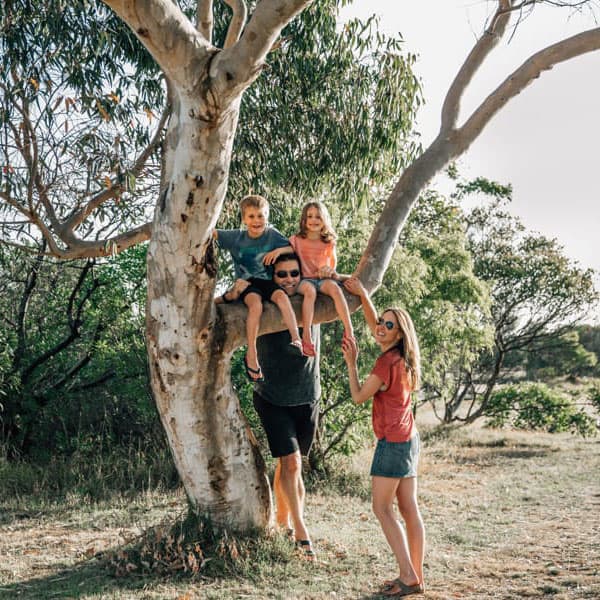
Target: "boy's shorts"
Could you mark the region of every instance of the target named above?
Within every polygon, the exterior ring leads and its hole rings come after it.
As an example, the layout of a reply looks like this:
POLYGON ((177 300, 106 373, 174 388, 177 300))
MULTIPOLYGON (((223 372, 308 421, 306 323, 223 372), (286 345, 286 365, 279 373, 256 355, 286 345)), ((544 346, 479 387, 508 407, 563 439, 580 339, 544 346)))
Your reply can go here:
POLYGON ((247 280, 250 284, 240 295, 239 299, 243 301, 246 296, 250 293, 255 293, 259 295, 263 301, 266 300, 270 300, 274 292, 278 290, 283 290, 282 288, 271 280, 256 278, 250 278, 247 280))
POLYGON ((316 288, 317 292, 320 292, 323 284, 328 281, 333 281, 344 290, 343 282, 335 279, 329 278, 315 279, 317 278, 303 278, 300 283, 300 285, 305 282, 309 282, 311 284, 316 288))

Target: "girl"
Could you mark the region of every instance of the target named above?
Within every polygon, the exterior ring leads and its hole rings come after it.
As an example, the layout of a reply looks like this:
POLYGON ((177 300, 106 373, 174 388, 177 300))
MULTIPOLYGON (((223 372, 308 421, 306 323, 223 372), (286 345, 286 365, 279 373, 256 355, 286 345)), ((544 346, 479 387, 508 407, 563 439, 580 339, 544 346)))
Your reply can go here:
POLYGON ((303 353, 307 356, 315 356, 315 350, 311 336, 311 326, 314 315, 314 308, 317 292, 330 296, 333 300, 337 312, 344 326, 343 339, 354 337, 353 328, 347 303, 340 285, 341 277, 335 270, 337 261, 336 254, 336 236, 331 224, 329 213, 323 203, 312 200, 303 206, 299 232, 290 238, 290 244, 300 259, 303 279, 300 284, 297 291, 303 295, 302 318, 303 325, 302 344, 303 353))
POLYGON ((373 305, 365 289, 359 280, 353 277, 343 284, 352 293, 360 296, 366 321, 382 351, 366 381, 361 385, 358 378, 357 363, 358 350, 355 340, 345 339, 342 343, 343 353, 348 369, 351 394, 355 403, 362 403, 373 397, 372 421, 375 434, 378 440, 371 468, 373 510, 380 523, 386 538, 395 556, 400 576, 384 583, 382 591, 383 595, 400 596, 424 592, 423 567, 425 539, 424 527, 417 502, 417 466, 419 451, 419 440, 411 408, 411 391, 417 389, 420 381, 420 353, 414 326, 408 313, 402 309, 388 308, 378 319, 373 305), (395 516, 393 504, 395 498, 405 524, 406 536, 395 516))

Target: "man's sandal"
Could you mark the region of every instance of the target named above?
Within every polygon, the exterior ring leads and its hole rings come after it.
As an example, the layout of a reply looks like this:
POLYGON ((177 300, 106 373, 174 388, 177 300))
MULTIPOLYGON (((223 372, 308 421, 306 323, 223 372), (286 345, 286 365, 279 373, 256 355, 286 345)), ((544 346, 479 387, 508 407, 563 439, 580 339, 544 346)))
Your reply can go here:
POLYGON ((310 540, 296 540, 296 546, 297 550, 308 560, 316 560, 316 554, 313 548, 310 540))
POLYGON ((381 593, 386 596, 390 596, 399 597, 422 593, 425 591, 421 584, 407 585, 398 578, 388 582, 385 582, 381 593))
POLYGON ((244 358, 244 362, 246 375, 249 380, 254 383, 257 382, 264 382, 265 380, 260 367, 256 369, 251 368, 248 364, 246 355, 244 358))

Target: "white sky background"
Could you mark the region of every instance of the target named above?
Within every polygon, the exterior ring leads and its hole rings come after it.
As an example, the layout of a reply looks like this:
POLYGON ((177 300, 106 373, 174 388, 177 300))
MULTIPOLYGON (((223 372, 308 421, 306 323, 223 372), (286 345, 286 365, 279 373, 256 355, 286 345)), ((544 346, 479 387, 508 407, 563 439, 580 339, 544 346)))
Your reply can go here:
MULTIPOLYGON (((600 187, 600 50, 564 63, 544 73, 498 113, 468 151, 457 163, 462 176, 468 178, 483 176, 501 183, 514 185, 511 211, 522 219, 527 228, 558 239, 568 256, 578 261, 582 267, 600 270, 600 187)), ((341 12, 343 21, 353 17, 365 18, 372 14, 380 15, 380 29, 390 35, 402 34, 407 50, 419 56, 414 71, 422 80, 426 104, 419 111, 417 129, 421 132, 423 146, 427 147, 438 131, 441 108, 446 90, 484 27, 485 19, 496 3, 483 0, 358 0, 341 12)), ((502 40, 471 84, 463 102, 460 121, 513 70, 533 53, 561 39, 597 26, 589 12, 573 15, 569 10, 539 6, 519 27, 509 44, 502 40)), ((432 185, 444 192, 443 184, 432 185)))

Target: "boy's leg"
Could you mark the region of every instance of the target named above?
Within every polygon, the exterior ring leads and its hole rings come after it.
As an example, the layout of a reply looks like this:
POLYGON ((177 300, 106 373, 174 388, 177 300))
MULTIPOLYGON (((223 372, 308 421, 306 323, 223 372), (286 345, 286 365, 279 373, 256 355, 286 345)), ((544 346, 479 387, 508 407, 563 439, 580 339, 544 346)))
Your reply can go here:
MULTIPOLYGON (((259 371, 261 366, 258 364, 256 342, 263 308, 261 295, 251 292, 244 297, 244 302, 248 308, 248 314, 246 323, 247 345, 246 361, 249 368, 259 371)), ((250 375, 254 379, 259 379, 262 375, 258 373, 250 375)))
POLYGON ((333 280, 325 280, 321 286, 320 291, 332 298, 338 315, 343 323, 345 331, 345 335, 348 337, 354 337, 353 327, 346 299, 340 286, 333 280))
POLYGON ((298 326, 295 314, 288 296, 283 290, 276 290, 271 297, 271 301, 277 305, 282 315, 282 317, 287 328, 290 333, 291 339, 293 344, 302 342, 299 333, 298 326))
POLYGON ((305 280, 300 283, 297 289, 297 293, 303 295, 302 314, 302 320, 303 332, 302 336, 303 344, 308 346, 314 350, 313 342, 311 334, 311 327, 314 315, 314 309, 317 293, 315 286, 310 282, 305 280))

